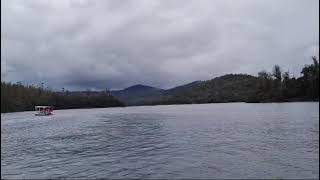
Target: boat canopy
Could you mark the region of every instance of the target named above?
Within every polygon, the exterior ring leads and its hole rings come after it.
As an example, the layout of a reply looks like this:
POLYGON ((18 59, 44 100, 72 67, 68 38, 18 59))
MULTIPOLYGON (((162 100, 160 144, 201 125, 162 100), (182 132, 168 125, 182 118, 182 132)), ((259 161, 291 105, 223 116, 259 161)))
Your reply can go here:
POLYGON ((35 108, 52 108, 52 106, 35 106, 35 108))
POLYGON ((35 106, 35 109, 38 110, 47 109, 51 109, 52 111, 53 107, 51 106, 35 106))

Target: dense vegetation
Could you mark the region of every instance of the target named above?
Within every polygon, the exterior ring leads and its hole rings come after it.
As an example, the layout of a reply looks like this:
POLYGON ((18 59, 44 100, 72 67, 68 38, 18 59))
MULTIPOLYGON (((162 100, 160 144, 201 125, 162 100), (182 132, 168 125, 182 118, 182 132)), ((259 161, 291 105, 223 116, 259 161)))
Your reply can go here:
POLYGON ((259 81, 257 85, 255 94, 249 100, 249 102, 273 102, 296 101, 319 101, 319 61, 316 57, 312 57, 313 64, 307 65, 303 68, 301 72, 302 76, 298 78, 290 77, 289 72, 282 72, 281 68, 276 65, 271 73, 264 71, 259 72, 258 75, 259 81))
POLYGON ((181 86, 166 90, 140 85, 133 86, 119 91, 111 91, 112 94, 128 105, 145 105, 168 104, 218 103, 223 102, 275 102, 298 101, 319 101, 319 62, 316 57, 312 57, 313 64, 304 66, 301 72, 301 76, 297 78, 291 77, 289 72, 282 72, 281 68, 277 65, 275 65, 271 73, 264 71, 259 72, 257 76, 253 76, 244 74, 230 74, 205 81, 198 81, 181 86))
POLYGON ((187 104, 210 103, 235 102, 247 101, 249 97, 253 95, 255 92, 254 86, 258 83, 258 78, 250 75, 238 74, 229 74, 219 77, 215 78, 211 80, 206 81, 202 81, 194 84, 188 88, 184 87, 178 88, 167 90, 166 94, 161 100, 157 102, 153 102, 153 104, 187 104))
POLYGON ((12 112, 34 110, 34 106, 39 105, 51 105, 55 107, 55 109, 60 109, 83 108, 93 108, 123 106, 123 104, 112 96, 109 92, 105 92, 93 93, 88 92, 73 94, 75 93, 69 93, 68 91, 59 93, 44 89, 40 87, 25 86, 20 83, 13 84, 11 83, 1 82, 1 112, 12 112))
POLYGON ((211 80, 198 82, 189 87, 180 90, 176 88, 174 90, 167 90, 169 93, 158 101, 151 103, 154 104, 177 104, 200 103, 238 102, 276 102, 299 101, 319 101, 319 61, 316 57, 312 57, 313 64, 307 65, 302 69, 301 74, 302 76, 298 78, 290 77, 289 72, 282 72, 281 68, 277 65, 274 66, 272 73, 264 71, 259 72, 257 77, 255 76, 239 74, 230 74, 215 78, 211 80))

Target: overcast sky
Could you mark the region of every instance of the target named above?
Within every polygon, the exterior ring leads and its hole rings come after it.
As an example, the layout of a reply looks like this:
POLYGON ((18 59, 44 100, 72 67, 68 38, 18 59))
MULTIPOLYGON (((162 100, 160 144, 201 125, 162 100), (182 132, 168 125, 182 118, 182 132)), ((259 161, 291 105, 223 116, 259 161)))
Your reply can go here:
POLYGON ((28 84, 43 82, 52 88, 59 89, 63 87, 75 90, 91 88, 96 89, 118 89, 137 84, 144 84, 163 88, 167 88, 197 80, 205 80, 228 73, 246 73, 255 75, 260 70, 271 70, 274 64, 279 64, 284 70, 288 70, 297 77, 303 65, 311 63, 310 55, 318 55, 319 39, 319 0, 182 0, 178 1, 170 0, 109 0, 1 0, 1 80, 14 82, 21 81, 28 84))

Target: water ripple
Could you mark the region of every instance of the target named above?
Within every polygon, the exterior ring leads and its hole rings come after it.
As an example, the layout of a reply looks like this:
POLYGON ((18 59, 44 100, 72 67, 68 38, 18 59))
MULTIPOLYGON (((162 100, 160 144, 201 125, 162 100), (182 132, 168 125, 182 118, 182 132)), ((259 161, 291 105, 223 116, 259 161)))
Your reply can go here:
POLYGON ((319 172, 319 103, 248 104, 239 103, 223 104, 140 107, 56 111, 55 115, 47 118, 35 117, 32 112, 1 114, 1 178, 16 179, 70 178, 83 179, 106 178, 142 178, 146 179, 189 178, 221 178, 225 179, 236 178, 319 178, 319 172))

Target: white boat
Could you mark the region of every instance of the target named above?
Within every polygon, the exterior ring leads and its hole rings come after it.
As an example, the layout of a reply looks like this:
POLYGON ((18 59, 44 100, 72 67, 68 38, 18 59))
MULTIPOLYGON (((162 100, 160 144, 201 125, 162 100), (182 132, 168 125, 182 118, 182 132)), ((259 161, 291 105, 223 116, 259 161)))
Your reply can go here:
POLYGON ((52 114, 53 110, 53 107, 51 106, 35 106, 35 110, 38 112, 34 115, 39 116, 43 116, 54 115, 52 114))

